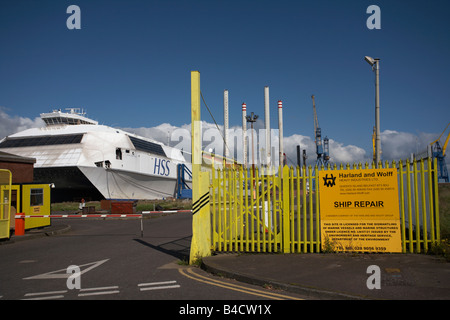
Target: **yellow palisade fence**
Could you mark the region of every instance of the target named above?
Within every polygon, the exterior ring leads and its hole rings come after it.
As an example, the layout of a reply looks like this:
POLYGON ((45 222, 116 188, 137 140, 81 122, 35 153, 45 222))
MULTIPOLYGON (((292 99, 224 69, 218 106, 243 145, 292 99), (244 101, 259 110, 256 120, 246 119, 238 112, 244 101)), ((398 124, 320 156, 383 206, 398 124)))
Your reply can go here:
MULTIPOLYGON (((318 179, 318 168, 306 167, 250 168, 245 170, 240 166, 223 168, 212 168, 210 190, 211 226, 211 250, 219 252, 266 252, 305 253, 322 252, 322 247, 320 236, 320 208, 319 204, 320 186, 318 179)), ((397 168, 399 188, 399 213, 401 225, 402 252, 427 252, 433 244, 440 242, 437 166, 436 160, 427 159, 418 161, 392 162, 391 167, 397 168)), ((322 170, 362 169, 362 164, 336 167, 320 168, 322 170)), ((384 167, 388 168, 390 164, 386 162, 384 167)), ((364 169, 369 169, 367 162, 364 169)))
POLYGON ((275 175, 268 175, 260 174, 259 169, 234 169, 213 170, 211 197, 213 236, 213 250, 220 251, 265 252, 277 252, 281 250, 282 239, 280 230, 281 200, 281 179, 275 175))

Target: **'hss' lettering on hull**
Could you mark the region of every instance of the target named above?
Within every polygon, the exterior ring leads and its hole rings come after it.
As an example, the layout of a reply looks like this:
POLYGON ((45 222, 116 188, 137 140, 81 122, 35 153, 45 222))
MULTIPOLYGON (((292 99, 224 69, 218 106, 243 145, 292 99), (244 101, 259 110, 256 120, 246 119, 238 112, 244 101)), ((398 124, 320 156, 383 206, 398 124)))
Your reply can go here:
POLYGON ((169 164, 170 162, 171 161, 167 160, 155 158, 154 167, 154 172, 152 173, 157 174, 163 176, 169 176, 170 172, 169 164))

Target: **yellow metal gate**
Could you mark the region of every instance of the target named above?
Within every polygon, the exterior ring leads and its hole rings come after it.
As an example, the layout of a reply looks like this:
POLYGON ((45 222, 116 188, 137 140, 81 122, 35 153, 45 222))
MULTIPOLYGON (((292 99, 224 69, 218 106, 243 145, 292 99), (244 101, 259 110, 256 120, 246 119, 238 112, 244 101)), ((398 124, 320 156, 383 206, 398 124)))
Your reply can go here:
POLYGON ((308 175, 293 175, 294 168, 277 168, 276 172, 270 172, 266 169, 245 169, 239 168, 212 170, 211 197, 212 226, 212 246, 214 251, 267 252, 308 252, 319 251, 320 245, 318 230, 315 226, 319 223, 317 193, 307 191, 315 178, 310 167, 308 175))
POLYGON ((280 251, 282 239, 280 230, 281 200, 281 179, 275 175, 260 174, 258 169, 250 169, 232 168, 234 169, 213 170, 212 175, 211 201, 213 230, 212 235, 214 250, 221 251, 273 252, 280 251))

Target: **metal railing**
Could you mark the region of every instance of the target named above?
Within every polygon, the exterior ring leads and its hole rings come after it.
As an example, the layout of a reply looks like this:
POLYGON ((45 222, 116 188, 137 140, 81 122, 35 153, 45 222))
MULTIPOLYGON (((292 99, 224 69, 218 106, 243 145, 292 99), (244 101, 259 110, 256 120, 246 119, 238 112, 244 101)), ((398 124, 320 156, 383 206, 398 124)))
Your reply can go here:
MULTIPOLYGON (((322 241, 320 233, 320 191, 318 187, 318 167, 299 168, 285 166, 271 172, 264 168, 212 168, 210 190, 211 222, 212 226, 211 247, 214 252, 283 252, 310 253, 322 251, 322 241)), ((402 252, 427 252, 432 245, 440 242, 439 209, 436 159, 409 160, 389 163, 385 161, 384 168, 397 168, 398 175, 399 211, 402 245, 402 252)), ((320 170, 342 170, 375 168, 374 164, 365 163, 364 168, 362 164, 331 166, 320 170)))

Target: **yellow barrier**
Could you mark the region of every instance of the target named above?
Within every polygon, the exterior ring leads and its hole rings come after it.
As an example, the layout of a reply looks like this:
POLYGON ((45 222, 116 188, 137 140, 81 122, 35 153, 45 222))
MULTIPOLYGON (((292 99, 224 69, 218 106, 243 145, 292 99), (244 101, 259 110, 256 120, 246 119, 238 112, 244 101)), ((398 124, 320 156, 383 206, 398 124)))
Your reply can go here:
MULTIPOLYGON (((305 167, 301 169, 286 166, 278 169, 278 175, 268 175, 266 169, 250 169, 234 168, 212 169, 210 192, 211 206, 212 240, 211 247, 213 251, 258 252, 310 253, 321 251, 319 193, 318 168, 305 167)), ((427 252, 433 244, 440 242, 439 214, 437 175, 437 162, 429 159, 417 161, 392 162, 391 167, 397 168, 399 180, 399 211, 401 228, 402 252, 427 252)), ((347 165, 345 169, 363 169, 361 164, 351 166, 347 165)), ((337 170, 338 166, 334 165, 326 170, 337 170)), ((367 162, 364 169, 369 169, 367 162)), ((387 161, 385 167, 390 168, 387 161)), ((342 164, 339 169, 344 170, 342 164)))

